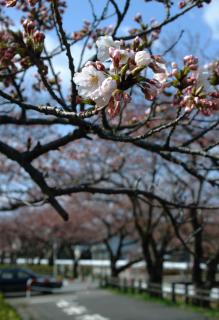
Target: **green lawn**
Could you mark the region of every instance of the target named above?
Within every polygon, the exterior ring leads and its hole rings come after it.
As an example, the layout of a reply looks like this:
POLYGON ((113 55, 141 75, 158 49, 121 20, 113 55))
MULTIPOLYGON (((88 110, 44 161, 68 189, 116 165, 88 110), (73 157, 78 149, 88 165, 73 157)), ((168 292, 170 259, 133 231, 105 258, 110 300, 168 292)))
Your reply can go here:
POLYGON ((18 315, 14 308, 13 308, 8 304, 7 304, 1 294, 0 297, 0 320, 21 320, 21 319, 18 315))

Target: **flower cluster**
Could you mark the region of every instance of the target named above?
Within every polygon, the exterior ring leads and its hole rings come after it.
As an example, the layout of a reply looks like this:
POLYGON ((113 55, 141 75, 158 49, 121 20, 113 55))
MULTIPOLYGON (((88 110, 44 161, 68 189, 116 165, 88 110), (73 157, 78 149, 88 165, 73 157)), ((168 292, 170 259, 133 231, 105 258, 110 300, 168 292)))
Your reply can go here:
POLYGON ((23 21, 24 34, 23 35, 26 40, 27 45, 30 45, 35 51, 40 52, 42 51, 45 37, 44 33, 36 29, 36 24, 32 21, 27 19, 23 21))
POLYGON ((119 114, 127 105, 131 101, 130 90, 134 85, 138 86, 144 94, 146 99, 151 100, 155 99, 165 86, 168 76, 168 74, 164 60, 159 56, 152 56, 148 51, 140 50, 136 43, 140 44, 140 39, 135 39, 132 49, 124 47, 124 44, 119 41, 114 41, 111 36, 102 36, 97 40, 96 44, 98 48, 98 61, 94 62, 89 61, 81 71, 75 74, 74 81, 78 88, 78 94, 84 99, 86 103, 94 104, 97 108, 102 107, 107 107, 109 114, 113 117, 119 114), (147 69, 149 67, 154 76, 150 79, 143 75, 143 71, 147 69))
POLYGON ((29 65, 29 59, 24 49, 23 51, 19 45, 19 42, 15 40, 14 34, 9 31, 5 30, 0 32, 0 81, 3 82, 6 87, 8 87, 12 81, 13 78, 19 70, 19 63, 22 68, 27 68, 29 65))
POLYGON ((13 36, 7 31, 1 31, 0 34, 0 81, 2 81, 6 87, 9 85, 13 77, 13 75, 17 70, 15 62, 15 58, 17 51, 17 46, 14 42, 13 40, 13 36))
POLYGON ((167 88, 171 87, 175 88, 173 103, 183 108, 187 111, 191 111, 194 109, 201 111, 204 115, 209 115, 215 110, 219 109, 219 95, 214 86, 219 84, 219 62, 207 67, 212 71, 200 70, 198 63, 198 59, 191 55, 184 57, 184 67, 180 70, 176 63, 172 63, 172 70, 168 73, 165 62, 161 56, 152 55, 146 50, 142 50, 142 39, 136 38, 131 45, 126 46, 120 41, 114 41, 111 36, 103 36, 98 39, 96 43, 98 50, 98 61, 94 62, 89 61, 81 71, 75 74, 74 81, 77 85, 80 101, 89 104, 94 105, 98 108, 102 108, 106 107, 108 112, 111 117, 118 115, 130 103, 131 99, 130 90, 135 86, 139 88, 143 93, 146 100, 152 101, 167 88))
MULTIPOLYGON (((2 5, 6 5, 8 7, 12 7, 16 6, 16 8, 27 14, 28 19, 31 20, 36 21, 41 30, 51 30, 54 26, 53 11, 51 8, 51 0, 40 1, 38 0, 25 0, 19 1, 7 0, 9 1, 4 0, 2 5)), ((66 7, 66 2, 62 0, 57 0, 57 5, 59 9, 59 14, 63 14, 66 7)), ((22 18, 23 20, 27 17, 23 18, 25 17, 22 18)))
POLYGON ((45 35, 41 31, 37 30, 34 22, 27 19, 23 21, 23 26, 24 30, 23 34, 19 32, 13 32, 8 29, 0 31, 0 79, 4 84, 5 86, 9 86, 14 76, 22 69, 26 69, 33 64, 30 60, 29 53, 30 49, 34 50, 38 56, 42 52, 45 35))
POLYGON ((0 63, 1 69, 6 68, 11 64, 13 59, 16 54, 16 52, 17 48, 13 42, 13 38, 11 34, 9 32, 5 31, 1 31, 0 34, 0 63))
POLYGON ((219 84, 219 68, 217 68, 218 64, 214 63, 210 67, 202 69, 198 68, 198 58, 190 55, 184 58, 184 68, 180 71, 176 63, 172 63, 172 74, 175 78, 171 84, 178 89, 174 99, 174 103, 179 106, 185 108, 186 111, 191 111, 195 109, 200 110, 205 116, 211 115, 214 111, 219 109, 219 94, 215 88, 215 86, 219 84))

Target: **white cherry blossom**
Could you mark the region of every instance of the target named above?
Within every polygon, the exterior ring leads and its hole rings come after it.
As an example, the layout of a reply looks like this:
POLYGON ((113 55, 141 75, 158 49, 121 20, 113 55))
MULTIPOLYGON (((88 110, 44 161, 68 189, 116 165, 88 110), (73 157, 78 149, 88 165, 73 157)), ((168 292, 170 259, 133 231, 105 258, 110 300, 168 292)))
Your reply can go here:
POLYGON ((120 47, 120 41, 114 41, 112 37, 110 36, 100 36, 96 42, 96 44, 98 48, 98 55, 97 53, 98 60, 102 61, 103 62, 109 59, 109 48, 111 47, 117 49, 121 48, 120 47))
POLYGON ((79 72, 75 73, 75 75, 73 79, 75 83, 78 87, 78 94, 84 98, 90 98, 91 93, 92 93, 101 86, 101 85, 106 78, 105 74, 101 71, 98 71, 94 66, 90 65, 88 65, 83 68, 81 72, 79 72))
POLYGON ((117 87, 117 82, 110 77, 108 78, 107 78, 103 81, 102 85, 91 94, 90 97, 95 102, 98 107, 106 106, 109 102, 113 92, 117 87))
POLYGON ((134 59, 134 52, 131 50, 127 50, 117 49, 110 47, 109 50, 110 57, 112 60, 112 62, 110 66, 110 70, 111 72, 115 72, 115 68, 116 69, 127 63, 129 59, 134 59))
POLYGON ((137 66, 148 66, 152 60, 150 53, 146 51, 138 51, 135 55, 135 62, 137 66))

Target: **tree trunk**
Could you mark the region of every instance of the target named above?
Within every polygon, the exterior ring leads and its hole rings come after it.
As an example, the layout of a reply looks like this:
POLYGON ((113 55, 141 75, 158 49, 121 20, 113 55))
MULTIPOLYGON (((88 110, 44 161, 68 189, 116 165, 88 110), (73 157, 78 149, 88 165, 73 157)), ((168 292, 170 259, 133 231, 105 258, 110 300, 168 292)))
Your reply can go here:
MULTIPOLYGON (((203 297, 208 299, 210 296, 211 290, 216 282, 217 268, 219 257, 219 255, 217 255, 212 259, 211 259, 207 266, 207 272, 205 284, 204 283, 203 288, 205 291, 203 297)), ((208 308, 210 308, 211 305, 209 300, 203 300, 202 302, 202 306, 208 308)))
POLYGON ((111 272, 111 277, 116 278, 118 278, 119 274, 119 272, 116 267, 116 264, 115 263, 111 261, 111 266, 110 264, 111 272))
POLYGON ((16 253, 11 253, 10 256, 10 264, 15 265, 16 265, 16 257, 17 257, 16 253))
POLYGON ((148 276, 148 291, 151 296, 160 297, 162 297, 162 289, 163 269, 163 261, 162 257, 152 259, 152 255, 149 247, 149 243, 145 240, 143 247, 143 252, 147 270, 148 276))
MULTIPOLYGON (((197 210, 194 208, 190 210, 191 221, 192 225, 194 234, 194 258, 192 270, 192 281, 194 285, 195 289, 195 293, 198 297, 202 295, 203 285, 203 273, 201 267, 201 263, 203 260, 203 236, 202 227, 200 223, 199 222, 197 210)), ((203 301, 199 298, 195 298, 194 300, 193 298, 193 304, 197 305, 201 305, 203 301)))
POLYGON ((217 269, 219 257, 219 255, 217 256, 213 259, 211 260, 207 266, 207 271, 206 282, 209 287, 213 287, 213 285, 214 285, 216 281, 217 269))
POLYGON ((5 254, 4 250, 1 255, 0 262, 2 264, 4 264, 5 254))
POLYGON ((73 265, 73 278, 76 279, 78 278, 78 260, 75 259, 73 265))
POLYGON ((163 262, 161 261, 157 261, 154 263, 152 268, 148 268, 148 276, 149 274, 148 281, 148 290, 151 296, 162 297, 162 288, 163 270, 163 262))
POLYGON ((53 266, 54 264, 54 259, 53 252, 50 253, 52 254, 50 254, 48 259, 49 261, 48 260, 49 266, 53 266))

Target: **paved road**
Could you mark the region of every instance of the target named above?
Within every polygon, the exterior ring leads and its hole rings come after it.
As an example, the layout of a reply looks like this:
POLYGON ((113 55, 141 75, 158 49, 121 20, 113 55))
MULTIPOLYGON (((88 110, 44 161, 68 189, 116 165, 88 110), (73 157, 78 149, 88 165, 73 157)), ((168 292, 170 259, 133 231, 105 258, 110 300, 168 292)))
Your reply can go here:
POLYGON ((71 294, 38 296, 27 298, 14 298, 9 300, 19 311, 24 320, 105 320, 208 320, 204 316, 181 310, 180 309, 152 303, 148 303, 143 301, 123 296, 113 294, 107 291, 95 289, 90 289, 88 290, 82 290, 71 294))

